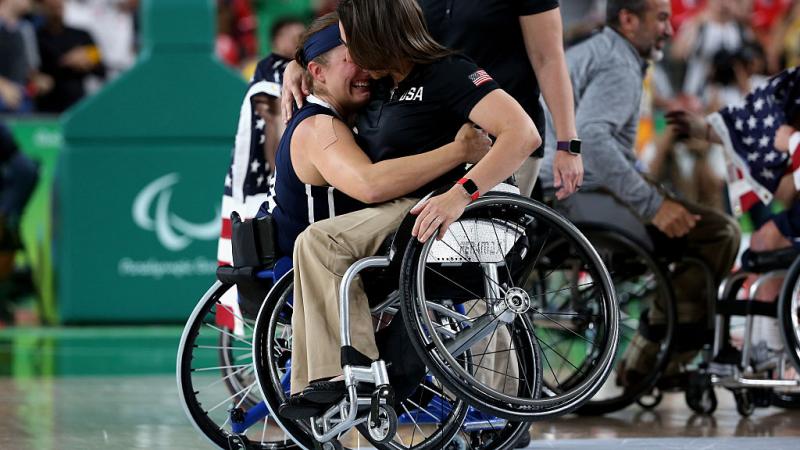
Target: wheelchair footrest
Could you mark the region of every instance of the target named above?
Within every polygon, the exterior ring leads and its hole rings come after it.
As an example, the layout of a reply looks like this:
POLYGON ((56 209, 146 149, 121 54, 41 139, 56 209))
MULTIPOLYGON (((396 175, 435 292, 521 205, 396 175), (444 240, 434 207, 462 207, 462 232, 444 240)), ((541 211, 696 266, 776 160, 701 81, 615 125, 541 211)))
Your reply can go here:
POLYGON ((716 313, 723 316, 740 316, 757 315, 777 318, 777 302, 768 302, 748 300, 722 300, 716 303, 716 313))
POLYGON ((774 270, 780 270, 788 268, 800 254, 794 247, 790 247, 773 251, 763 252, 753 252, 749 250, 745 251, 741 258, 742 262, 742 268, 750 272, 758 273, 762 273, 774 270))

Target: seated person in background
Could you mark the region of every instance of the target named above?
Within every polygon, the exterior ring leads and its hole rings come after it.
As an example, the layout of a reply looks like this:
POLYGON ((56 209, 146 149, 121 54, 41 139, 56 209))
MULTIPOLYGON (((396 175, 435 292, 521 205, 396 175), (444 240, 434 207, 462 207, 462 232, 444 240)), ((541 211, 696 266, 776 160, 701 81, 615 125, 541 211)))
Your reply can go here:
POLYGON ((36 40, 36 33, 32 24, 23 19, 31 11, 31 0, 0 0, 0 113, 27 113, 33 110, 33 97, 45 93, 51 89, 53 82, 51 78, 38 72, 40 61, 36 40))
POLYGON ((797 200, 797 193, 800 188, 800 155, 797 151, 800 144, 800 106, 796 103, 800 96, 800 69, 794 68, 783 72, 756 89, 739 105, 729 105, 706 119, 686 111, 672 111, 667 116, 668 122, 682 134, 723 145, 730 166, 728 174, 737 169, 744 174, 742 178, 730 179, 732 210, 740 214, 759 202, 769 203, 773 197, 778 200, 786 207, 785 211, 773 215, 756 229, 751 238, 750 250, 760 252, 775 250, 792 246, 800 247, 800 210, 797 200))
MULTIPOLYGON (((759 267, 762 262, 792 261, 800 247, 800 203, 797 198, 800 187, 800 108, 800 68, 783 71, 749 94, 741 105, 729 105, 705 119, 685 111, 674 111, 668 114, 667 120, 683 134, 722 145, 726 155, 729 192, 732 210, 739 214, 761 205, 767 213, 766 219, 756 224, 757 230, 751 234, 749 248, 742 257, 742 266, 746 270, 759 267), (787 209, 775 215, 768 206, 774 197, 787 209), (768 255, 763 253, 777 251, 768 255)), ((756 316, 753 323, 753 345, 765 342, 768 348, 777 349, 784 347, 775 318, 756 316)), ((760 284, 752 299, 773 303, 778 297, 783 280, 779 278, 771 278, 760 284)))
MULTIPOLYGON (((373 255, 420 198, 436 188, 449 187, 445 193, 431 198, 410 211, 418 216, 412 232, 420 241, 443 235, 449 225, 459 217, 471 200, 509 177, 539 145, 541 140, 529 116, 508 94, 499 89, 490 76, 465 57, 459 56, 436 43, 426 31, 423 14, 415 0, 346 0, 339 3, 340 35, 336 26, 323 30, 327 42, 343 42, 342 61, 332 58, 331 65, 351 61, 370 72, 350 75, 341 81, 346 92, 361 96, 369 92, 359 89, 368 78, 378 79, 370 104, 356 122, 358 139, 366 143, 364 160, 383 167, 404 156, 408 162, 381 176, 394 179, 383 190, 341 186, 344 193, 368 203, 404 196, 408 196, 312 224, 299 235, 294 248, 294 297, 291 396, 281 413, 294 418, 310 416, 343 395, 338 288, 345 270, 355 261, 373 255), (475 123, 497 139, 489 152, 465 174, 459 165, 422 163, 425 170, 412 170, 408 163, 431 155, 435 148, 455 138, 467 120, 475 123), (417 179, 422 188, 410 188, 409 179, 417 179), (313 342, 314 352, 306 347, 313 342)), ((293 144, 307 138, 321 149, 317 169, 343 179, 324 179, 335 186, 350 179, 363 180, 366 187, 374 183, 351 169, 362 164, 354 160, 347 166, 329 159, 353 144, 347 124, 319 114, 307 121, 326 132, 292 137, 293 144)), ((352 347, 371 361, 378 357, 368 302, 361 283, 354 283, 350 298, 352 347)), ((334 81, 309 64, 308 71, 316 80, 334 81)), ((314 172, 304 175, 299 169, 297 175, 317 179, 314 172)), ((311 45, 305 44, 306 57, 311 45)), ((301 161, 292 154, 292 162, 301 161)), ((278 172, 278 185, 283 175, 278 172)))
POLYGON ((283 122, 279 119, 277 106, 286 65, 290 62, 305 27, 302 23, 291 19, 285 19, 277 22, 272 29, 272 53, 258 62, 241 105, 230 165, 225 177, 221 219, 223 224, 218 245, 218 262, 222 265, 233 264, 229 220, 234 210, 244 219, 255 217, 261 204, 269 199, 275 164, 275 153, 284 128, 283 122))
POLYGON ((37 99, 37 110, 42 112, 61 113, 83 98, 86 93, 85 84, 90 75, 105 78, 105 70, 99 49, 91 36, 86 31, 66 26, 64 22, 64 0, 41 0, 44 22, 38 31, 37 38, 41 60, 41 71, 54 79, 54 85, 51 91, 37 99))
MULTIPOLYGON (((584 155, 584 183, 581 191, 558 203, 557 208, 573 221, 604 224, 610 227, 621 228, 656 254, 674 252, 674 248, 685 247, 685 255, 703 259, 711 269, 716 283, 729 273, 736 257, 740 238, 737 224, 722 213, 681 200, 660 188, 641 173, 633 148, 636 139, 644 77, 649 58, 658 59, 672 32, 670 21, 670 2, 666 0, 608 0, 607 26, 599 33, 568 50, 566 56, 575 95, 577 129, 587 148, 596 150, 584 155)), ((707 296, 704 273, 680 263, 671 274, 677 304, 679 324, 701 324, 707 313, 707 296)), ((622 384, 634 383, 633 379, 647 372, 655 359, 659 345, 637 333, 628 348, 620 372, 622 384)), ((553 189, 553 177, 548 162, 558 150, 547 144, 541 178, 545 189, 553 189)), ((650 310, 648 318, 651 324, 663 323, 664 313, 656 303, 650 310)), ((672 356, 675 363, 692 359, 696 351, 672 356)))
POLYGON ((0 121, 0 322, 10 322, 11 316, 6 302, 10 301, 7 290, 5 285, 12 281, 16 252, 22 248, 22 244, 19 231, 21 216, 38 180, 38 166, 26 156, 20 152, 15 141, 8 128, 0 121))

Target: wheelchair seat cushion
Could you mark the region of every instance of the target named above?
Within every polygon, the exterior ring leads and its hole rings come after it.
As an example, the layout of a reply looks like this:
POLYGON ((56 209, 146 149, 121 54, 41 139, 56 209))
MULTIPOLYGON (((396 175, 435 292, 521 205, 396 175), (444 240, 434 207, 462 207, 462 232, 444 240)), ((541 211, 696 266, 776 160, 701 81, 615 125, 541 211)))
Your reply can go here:
POLYGON ((798 250, 793 247, 784 248, 772 251, 760 252, 754 252, 749 249, 744 252, 742 256, 742 268, 749 272, 762 273, 777 270, 787 269, 800 254, 798 250))

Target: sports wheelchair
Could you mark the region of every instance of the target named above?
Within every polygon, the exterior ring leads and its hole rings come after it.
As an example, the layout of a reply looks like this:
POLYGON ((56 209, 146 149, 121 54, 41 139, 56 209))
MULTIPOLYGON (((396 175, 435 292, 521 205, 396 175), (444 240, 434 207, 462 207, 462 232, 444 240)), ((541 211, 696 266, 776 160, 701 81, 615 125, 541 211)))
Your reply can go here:
POLYGON ((698 413, 712 413, 716 407, 716 399, 712 386, 722 386, 733 392, 739 414, 746 417, 752 414, 756 407, 776 406, 786 408, 800 408, 800 316, 800 253, 791 248, 776 251, 759 253, 748 250, 742 255, 742 269, 729 276, 719 287, 715 316, 715 329, 713 351, 714 358, 704 378, 697 385, 693 396, 701 401, 690 402, 690 406, 698 413), (782 278, 778 299, 758 300, 760 289, 770 282, 779 282, 782 278), (737 317, 744 317, 744 328, 741 337, 741 350, 733 345, 737 317), (755 326, 761 316, 777 320, 765 321, 767 325, 761 339, 757 339, 754 332, 755 326))
MULTIPOLYGON (((609 192, 601 189, 587 189, 571 196, 567 202, 556 201, 553 191, 544 191, 545 201, 569 217, 593 245, 612 277, 620 311, 619 345, 611 373, 602 387, 592 398, 577 409, 576 413, 586 415, 601 415, 622 409, 635 402, 646 408, 654 408, 661 400, 663 390, 673 389, 671 385, 661 384, 674 355, 694 354, 701 349, 705 360, 710 357, 713 318, 698 323, 678 324, 677 304, 671 278, 686 271, 703 273, 705 300, 710 311, 716 299, 716 285, 710 269, 702 260, 688 256, 682 241, 669 239, 651 227, 645 226, 628 208, 609 192), (632 356, 636 358, 635 371, 631 371, 625 362, 632 356), (647 348, 646 357, 642 357, 642 348, 647 348), (708 336, 702 340, 697 336, 708 336)), ((545 372, 545 390, 552 381, 545 372)), ((575 345, 574 341, 564 345, 575 345)))
POLYGON ((222 448, 340 448, 339 438, 354 426, 377 448, 405 449, 472 448, 509 448, 531 420, 568 413, 594 395, 610 371, 617 342, 618 313, 612 282, 600 258, 580 232, 560 215, 538 203, 511 194, 490 193, 470 205, 460 219, 451 225, 444 239, 421 244, 410 236, 413 216, 403 221, 384 255, 361 259, 346 272, 340 291, 341 342, 347 395, 319 416, 307 421, 288 420, 275 413, 287 397, 291 354, 292 273, 277 278, 264 301, 254 323, 236 312, 236 305, 226 306, 220 296, 231 284, 217 283, 200 302, 185 329, 178 360, 178 378, 187 415, 204 434, 222 448), (355 361, 346 351, 350 343, 348 291, 356 275, 363 279, 376 319, 376 329, 385 326, 387 318, 401 312, 408 337, 428 371, 409 398, 395 400, 385 361, 355 361), (540 395, 542 372, 562 375, 540 395), (578 338, 582 345, 565 351, 560 342, 578 338), (221 342, 217 345, 200 344, 202 331, 221 342), (233 316, 234 321, 224 328, 214 316, 233 316), (264 401, 256 401, 254 374, 264 401), (222 387, 231 391, 204 398, 209 390, 220 391, 222 387), (375 386, 368 396, 358 384, 375 386), (210 356, 204 360, 195 355, 202 350, 210 356))

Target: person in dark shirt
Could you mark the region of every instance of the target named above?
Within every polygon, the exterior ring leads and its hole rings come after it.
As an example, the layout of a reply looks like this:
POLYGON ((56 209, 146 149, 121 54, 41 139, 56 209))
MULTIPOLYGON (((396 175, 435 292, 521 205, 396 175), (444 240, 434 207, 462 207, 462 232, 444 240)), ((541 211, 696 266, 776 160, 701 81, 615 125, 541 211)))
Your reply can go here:
MULTIPOLYGON (((299 407, 306 403, 333 401, 344 392, 340 354, 338 292, 342 274, 355 261, 374 254, 409 211, 417 216, 412 233, 422 243, 433 237, 441 238, 450 224, 459 218, 469 203, 510 176, 542 142, 529 114, 509 95, 500 89, 492 77, 466 57, 457 55, 434 41, 426 29, 422 12, 415 0, 343 0, 338 7, 342 41, 347 49, 346 58, 367 70, 372 78, 381 80, 375 90, 376 100, 356 123, 356 131, 372 161, 419 155, 453 139, 464 122, 472 121, 497 139, 485 157, 467 171, 450 171, 422 189, 443 188, 445 192, 417 204, 419 191, 407 197, 312 224, 296 240, 293 256, 294 285, 292 396, 286 405, 299 407), (295 366, 304 368, 305 381, 295 378, 295 366), (316 351, 309 352, 305 345, 312 342, 316 351), (311 385, 298 393, 302 383, 311 385)), ((351 323, 372 324, 364 287, 357 283, 350 292, 351 323)), ((351 330, 351 346, 374 361, 378 356, 373 330, 368 325, 363 333, 351 330)), ((333 144, 341 140, 344 129, 324 136, 333 144)))
POLYGON ((33 107, 32 97, 38 93, 46 92, 52 86, 52 80, 38 73, 39 59, 35 31, 32 24, 23 19, 30 12, 31 0, 0 0, 0 112, 26 113, 32 111, 33 107))
POLYGON ((63 21, 64 7, 64 0, 41 0, 44 23, 37 33, 37 37, 42 64, 41 71, 53 77, 54 86, 51 92, 37 99, 37 110, 44 112, 61 113, 84 97, 85 93, 84 83, 90 75, 105 77, 105 71, 99 50, 91 36, 85 31, 66 26, 63 21))
MULTIPOLYGON (((417 0, 423 10, 430 33, 440 43, 467 56, 492 76, 502 88, 518 101, 533 120, 543 139, 545 135, 545 117, 539 101, 540 87, 549 110, 553 114, 557 141, 567 143, 577 138, 572 90, 564 57, 562 23, 558 0, 417 0)), ((583 170, 581 156, 564 151, 558 153, 553 162, 553 171, 556 175, 557 196, 562 199, 574 192, 581 185, 583 170)), ((523 195, 529 196, 533 189, 544 153, 544 141, 516 174, 518 184, 523 195)))

